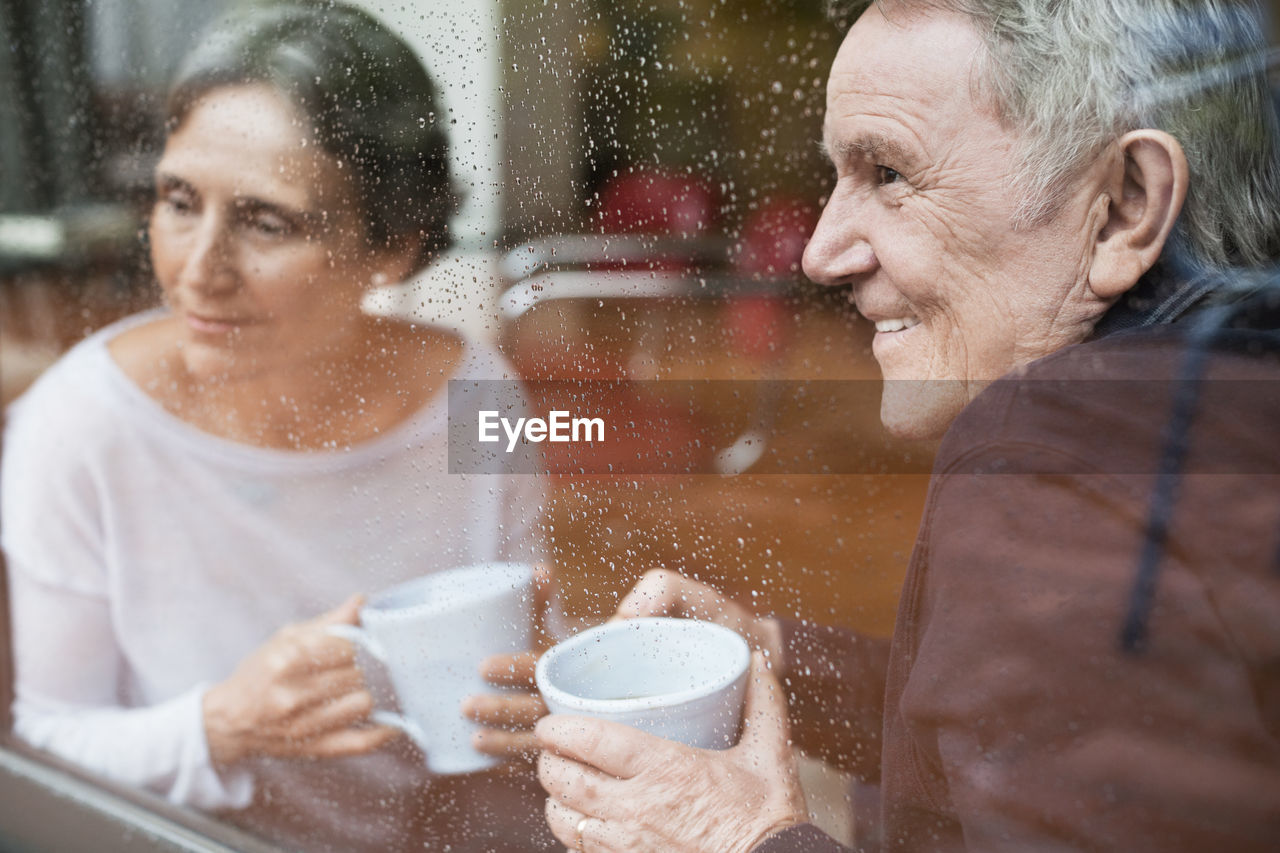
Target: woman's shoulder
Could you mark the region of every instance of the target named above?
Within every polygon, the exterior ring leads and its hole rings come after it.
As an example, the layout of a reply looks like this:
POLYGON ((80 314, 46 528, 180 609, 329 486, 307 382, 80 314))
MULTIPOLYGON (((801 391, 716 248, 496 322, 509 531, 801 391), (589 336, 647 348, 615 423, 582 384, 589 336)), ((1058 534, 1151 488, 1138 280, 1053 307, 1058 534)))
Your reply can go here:
POLYGON ((115 337, 148 320, 148 315, 135 315, 98 330, 74 345, 37 378, 32 384, 10 407, 8 420, 23 416, 34 409, 43 412, 65 408, 74 410, 100 398, 106 387, 101 379, 111 366, 110 343, 115 337))
POLYGON ((459 362, 456 379, 484 379, 516 381, 520 378, 515 368, 492 342, 468 336, 463 358, 459 362))
POLYGON ((394 371, 401 380, 409 382, 419 393, 424 391, 422 403, 445 396, 448 382, 458 380, 518 380, 517 372, 502 354, 494 343, 453 327, 420 324, 396 320, 389 325, 387 333, 394 345, 402 354, 400 368, 394 371))
POLYGON ((177 320, 166 311, 154 311, 132 317, 128 322, 113 329, 114 333, 104 338, 103 344, 110 359, 121 372, 141 389, 172 378, 173 366, 177 363, 178 349, 177 320))
POLYGON ((449 379, 483 375, 487 378, 510 378, 514 376, 514 370, 502 355, 494 343, 467 330, 452 326, 423 323, 393 318, 383 318, 377 322, 383 327, 383 334, 411 355, 411 362, 449 379))
POLYGON ((35 381, 10 407, 7 418, 9 424, 37 421, 42 427, 55 428, 64 422, 90 425, 94 418, 119 409, 125 395, 129 378, 159 352, 152 346, 142 346, 141 342, 154 335, 150 330, 163 325, 169 316, 164 311, 148 311, 130 316, 97 330, 73 346, 35 381), (124 355, 132 369, 127 369, 120 353, 124 355))
POLYGON ((10 468, 22 461, 39 466, 68 465, 103 452, 123 430, 130 411, 126 381, 121 375, 109 349, 112 341, 130 330, 151 322, 154 317, 149 313, 130 317, 99 330, 75 345, 37 379, 6 411, 4 435, 6 463, 10 468))

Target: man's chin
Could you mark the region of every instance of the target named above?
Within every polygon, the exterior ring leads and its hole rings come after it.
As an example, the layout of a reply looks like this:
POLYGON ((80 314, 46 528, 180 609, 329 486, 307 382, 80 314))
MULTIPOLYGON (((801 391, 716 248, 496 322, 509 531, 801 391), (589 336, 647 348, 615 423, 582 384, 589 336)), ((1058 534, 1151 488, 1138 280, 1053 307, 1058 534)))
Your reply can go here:
POLYGON ((969 401, 962 382, 950 380, 885 380, 883 389, 880 412, 882 424, 891 435, 902 440, 928 440, 940 438, 969 401))

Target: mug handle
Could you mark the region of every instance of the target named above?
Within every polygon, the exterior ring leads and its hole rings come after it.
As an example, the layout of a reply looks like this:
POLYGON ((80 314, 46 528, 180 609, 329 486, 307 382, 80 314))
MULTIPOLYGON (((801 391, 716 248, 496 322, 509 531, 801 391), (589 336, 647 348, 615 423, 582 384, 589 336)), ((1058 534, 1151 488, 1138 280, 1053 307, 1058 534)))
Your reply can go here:
POLYGON ((415 721, 395 712, 384 710, 375 710, 369 715, 369 719, 376 724, 397 728, 410 738, 424 755, 428 753, 428 744, 426 734, 420 725, 415 721))
POLYGON ((347 640, 361 647, 385 666, 387 662, 387 655, 382 645, 369 634, 358 626, 345 624, 329 625, 324 629, 326 634, 347 640))
MULTIPOLYGON (((408 736, 423 753, 427 752, 427 738, 423 729, 416 721, 395 712, 384 710, 375 710, 368 716, 372 722, 398 729, 408 736)), ((363 648, 381 664, 386 665, 387 655, 381 644, 365 631, 354 625, 339 624, 326 627, 325 632, 333 636, 345 639, 363 648)))

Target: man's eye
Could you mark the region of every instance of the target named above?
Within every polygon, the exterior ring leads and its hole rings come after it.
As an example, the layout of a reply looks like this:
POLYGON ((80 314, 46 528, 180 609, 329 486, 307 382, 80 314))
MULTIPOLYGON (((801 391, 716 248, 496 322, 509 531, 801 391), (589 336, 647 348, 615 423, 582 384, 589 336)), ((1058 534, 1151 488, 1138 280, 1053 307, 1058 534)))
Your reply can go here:
POLYGON ((884 185, 900 181, 902 177, 900 173, 893 169, 885 166, 877 165, 876 168, 877 180, 880 185, 884 185))

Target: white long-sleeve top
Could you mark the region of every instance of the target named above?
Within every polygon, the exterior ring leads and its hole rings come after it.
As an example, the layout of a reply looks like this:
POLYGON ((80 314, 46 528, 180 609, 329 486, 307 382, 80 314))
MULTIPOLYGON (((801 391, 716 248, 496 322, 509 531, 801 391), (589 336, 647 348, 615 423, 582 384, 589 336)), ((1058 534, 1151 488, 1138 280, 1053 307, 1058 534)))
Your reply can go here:
MULTIPOLYGON (((239 808, 251 802, 259 776, 282 770, 263 761, 220 776, 210 763, 202 715, 202 693, 283 625, 323 613, 356 592, 372 593, 406 579, 456 566, 501 559, 536 559, 543 485, 537 477, 447 473, 447 403, 443 393, 390 432, 346 451, 288 452, 245 445, 203 433, 165 410, 121 371, 107 351, 108 340, 151 315, 141 315, 102 330, 75 347, 10 408, 0 480, 0 536, 9 568, 16 671, 15 731, 24 740, 111 778, 156 790, 174 802, 206 809, 239 808)), ((512 371, 491 347, 468 340, 454 378, 509 379, 512 371)), ((361 776, 386 781, 411 771, 377 765, 398 762, 394 756, 374 755, 345 763, 361 776)))

